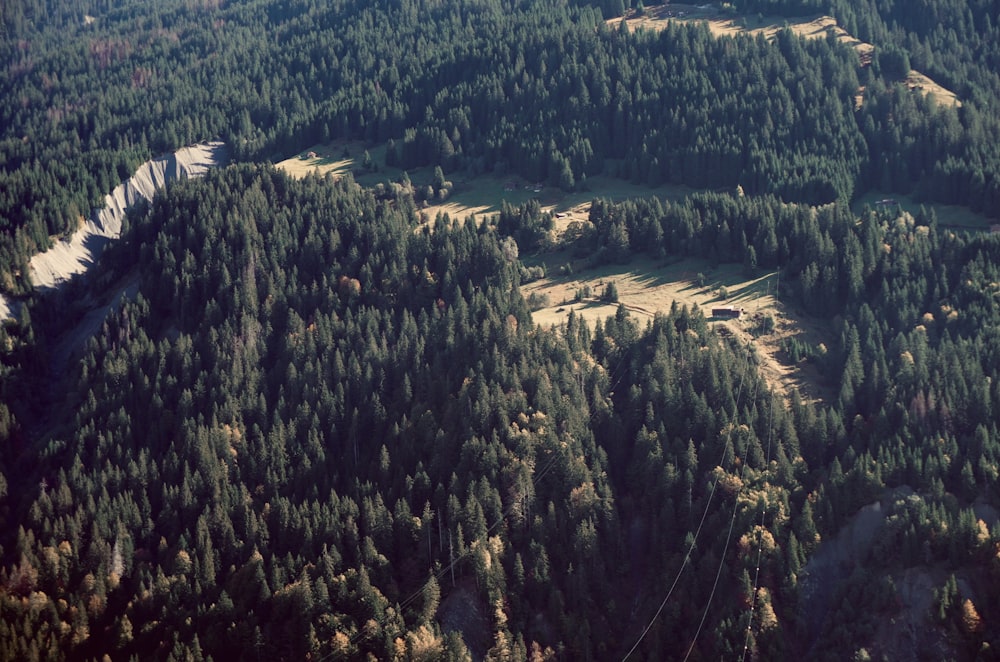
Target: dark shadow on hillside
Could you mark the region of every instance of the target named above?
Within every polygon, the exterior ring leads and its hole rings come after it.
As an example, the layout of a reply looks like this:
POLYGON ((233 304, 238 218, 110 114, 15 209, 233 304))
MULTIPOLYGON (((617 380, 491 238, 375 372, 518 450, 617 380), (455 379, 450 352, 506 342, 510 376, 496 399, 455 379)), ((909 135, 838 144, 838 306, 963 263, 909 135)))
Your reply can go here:
POLYGON ((750 301, 769 294, 773 294, 775 290, 775 286, 772 282, 773 278, 769 275, 747 284, 734 291, 730 289, 728 299, 735 302, 746 301, 750 301))
POLYGON ((657 287, 675 283, 688 281, 689 285, 685 287, 685 291, 689 289, 698 289, 699 287, 695 281, 698 272, 692 273, 686 271, 668 274, 666 273, 651 273, 645 270, 640 270, 636 269, 629 272, 635 282, 646 287, 657 287))

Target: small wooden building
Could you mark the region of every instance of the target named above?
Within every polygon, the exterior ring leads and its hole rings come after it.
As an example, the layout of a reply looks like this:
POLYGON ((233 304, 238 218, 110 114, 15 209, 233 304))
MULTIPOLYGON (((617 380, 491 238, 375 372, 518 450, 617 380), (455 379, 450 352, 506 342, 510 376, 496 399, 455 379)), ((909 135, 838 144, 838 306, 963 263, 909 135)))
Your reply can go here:
POLYGON ((712 309, 712 318, 736 319, 740 318, 744 311, 742 308, 730 307, 716 307, 712 309))

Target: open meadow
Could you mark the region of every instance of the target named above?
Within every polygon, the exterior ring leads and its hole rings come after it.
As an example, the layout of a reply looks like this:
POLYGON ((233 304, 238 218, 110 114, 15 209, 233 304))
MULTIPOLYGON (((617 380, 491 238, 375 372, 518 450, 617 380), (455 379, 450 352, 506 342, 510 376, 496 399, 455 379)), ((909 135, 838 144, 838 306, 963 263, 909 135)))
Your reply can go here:
MULTIPOLYGON (((830 397, 816 368, 804 361, 793 365, 783 348, 784 342, 793 337, 813 347, 824 341, 822 329, 780 302, 776 296, 778 273, 759 273, 748 278, 740 264, 713 265, 707 260, 693 258, 658 260, 642 256, 623 264, 588 265, 588 261, 575 259, 571 248, 521 256, 528 266, 545 265, 548 276, 522 286, 523 296, 547 302, 533 312, 534 323, 545 327, 564 323, 572 311, 593 324, 615 314, 619 303, 641 322, 669 309, 675 304, 700 308, 708 318, 714 305, 743 308, 746 314, 739 320, 711 319, 711 324, 745 345, 752 343, 759 369, 771 385, 787 396, 794 387, 804 399, 815 401, 830 397), (619 295, 617 304, 600 300, 607 283, 614 283, 619 295), (766 316, 774 320, 774 329, 764 335, 756 328, 766 316), (561 275, 561 270, 569 264, 572 275, 561 275)), ((423 222, 432 223, 442 213, 452 218, 485 217, 498 213, 504 201, 515 206, 536 199, 542 209, 554 215, 553 244, 559 247, 565 229, 573 222, 588 224, 589 207, 593 198, 623 199, 654 196, 677 201, 694 192, 690 187, 667 185, 653 188, 606 176, 589 177, 585 191, 564 192, 559 188, 531 183, 514 176, 477 175, 458 172, 451 175, 453 188, 446 200, 424 205, 420 211, 423 222)), ((358 182, 369 187, 403 180, 403 170, 384 166, 385 145, 370 146, 366 149, 377 170, 364 169, 366 146, 360 142, 340 142, 316 146, 275 165, 297 178, 312 174, 340 177, 351 173, 358 182)), ((416 168, 406 172, 414 186, 424 186, 433 180, 432 168, 416 168)))
MULTIPOLYGON (((714 36, 731 36, 742 34, 753 36, 761 35, 770 40, 782 29, 788 27, 793 33, 808 39, 825 38, 831 31, 837 39, 854 47, 863 59, 869 59, 874 49, 872 45, 861 41, 844 30, 832 16, 816 15, 799 18, 791 18, 779 16, 751 15, 742 15, 713 4, 695 5, 672 3, 654 6, 647 6, 641 15, 633 14, 627 19, 627 25, 631 30, 640 29, 662 30, 671 22, 685 23, 694 22, 704 22, 714 36)), ((609 19, 609 23, 619 23, 621 18, 609 19)))
POLYGON ((880 204, 889 204, 915 216, 920 212, 921 207, 934 212, 940 226, 953 228, 957 230, 980 231, 988 231, 992 228, 1000 225, 1000 218, 991 218, 983 214, 974 212, 966 207, 936 203, 919 202, 911 196, 899 194, 890 194, 879 191, 871 191, 856 200, 851 206, 855 214, 860 214, 865 207, 875 208, 880 204))
MULTIPOLYGON (((702 22, 706 24, 710 32, 717 37, 743 34, 753 36, 762 35, 770 41, 782 29, 787 28, 797 35, 807 39, 822 39, 831 34, 838 40, 855 48, 862 65, 867 65, 872 59, 875 48, 872 44, 864 42, 849 33, 839 25, 834 17, 827 15, 815 15, 798 18, 775 16, 738 14, 727 4, 720 5, 714 4, 695 5, 671 3, 645 7, 641 14, 632 13, 625 21, 628 29, 664 30, 671 22, 682 23, 702 22)), ((955 93, 943 87, 921 72, 912 69, 904 81, 907 87, 932 98, 940 105, 961 106, 961 102, 955 93)), ((619 24, 623 18, 608 19, 609 24, 619 24)), ((859 105, 863 99, 863 88, 859 95, 859 105)))
MULTIPOLYGON (((493 174, 473 175, 461 171, 448 175, 453 186, 446 200, 429 202, 421 208, 422 221, 433 223, 439 214, 446 214, 453 218, 463 219, 470 215, 479 217, 497 214, 504 202, 517 206, 536 199, 542 210, 554 214, 557 235, 573 220, 586 220, 590 202, 597 197, 615 200, 653 196, 676 201, 696 191, 686 186, 664 185, 657 187, 635 184, 612 177, 601 175, 590 178, 582 190, 566 192, 556 187, 527 181, 515 175, 503 176, 493 174)), ((400 182, 405 175, 402 169, 385 166, 385 145, 368 147, 367 152, 378 169, 366 172, 364 165, 365 144, 358 141, 340 141, 327 145, 318 145, 274 165, 295 177, 304 177, 311 174, 341 177, 351 173, 357 182, 365 186, 400 182)), ((414 186, 426 186, 433 181, 433 167, 412 168, 404 172, 414 186)))
POLYGON ((574 264, 567 250, 536 257, 533 263, 545 263, 549 276, 522 286, 523 295, 546 303, 532 314, 537 325, 550 326, 565 323, 571 312, 594 324, 614 315, 621 304, 642 326, 646 320, 677 305, 700 309, 719 333, 731 335, 743 346, 752 345, 758 367, 769 383, 787 397, 794 388, 808 401, 830 397, 816 368, 805 362, 793 365, 782 345, 792 337, 813 347, 824 341, 821 327, 781 302, 777 296, 778 272, 746 274, 741 264, 712 265, 707 259, 694 258, 658 260, 638 256, 623 264, 608 264, 597 267, 574 269, 572 275, 559 275, 561 265, 574 264), (714 307, 732 307, 744 310, 740 319, 722 319, 711 316, 714 307), (601 295, 612 282, 618 294, 618 302, 603 301, 601 295), (761 327, 769 317, 773 322, 773 329, 763 333, 761 327))

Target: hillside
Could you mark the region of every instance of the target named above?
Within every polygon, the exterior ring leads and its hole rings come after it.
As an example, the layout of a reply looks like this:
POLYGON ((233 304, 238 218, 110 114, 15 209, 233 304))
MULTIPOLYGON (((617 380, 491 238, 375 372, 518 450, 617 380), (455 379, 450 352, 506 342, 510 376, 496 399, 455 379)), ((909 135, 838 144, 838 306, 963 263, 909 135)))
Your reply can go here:
MULTIPOLYGON (((712 34, 718 37, 739 35, 762 36, 772 42, 779 31, 787 29, 792 33, 805 39, 826 39, 830 37, 853 48, 857 53, 861 66, 867 66, 872 62, 876 49, 872 44, 865 42, 850 34, 838 24, 835 18, 827 15, 806 17, 734 15, 731 4, 727 10, 714 4, 694 5, 670 3, 644 8, 641 14, 633 13, 624 21, 629 29, 663 30, 672 23, 705 23, 712 34)), ((955 93, 943 87, 927 76, 915 70, 902 71, 908 89, 917 91, 933 100, 937 105, 960 106, 961 102, 955 93)), ((622 19, 609 19, 609 24, 615 24, 622 19)), ((863 100, 863 87, 858 97, 863 100)))
MULTIPOLYGON (((574 314, 553 331, 536 325, 515 286, 522 272, 512 240, 545 220, 537 205, 505 206, 490 223, 441 223, 422 229, 409 193, 381 200, 347 178, 292 180, 268 168, 237 166, 168 189, 104 256, 99 282, 137 268, 137 292, 112 310, 72 371, 68 416, 16 460, 11 487, 33 494, 15 547, 20 559, 4 569, 0 621, 16 658, 36 645, 85 657, 105 652, 156 655, 173 638, 172 650, 276 657, 447 654, 461 658, 506 655, 620 656, 635 644, 649 657, 692 644, 710 655, 719 645, 694 635, 702 615, 669 598, 672 584, 711 615, 710 628, 735 648, 750 629, 753 654, 779 657, 801 649, 821 658, 840 656, 846 643, 888 655, 898 634, 860 635, 841 620, 860 600, 871 606, 863 628, 892 617, 916 590, 906 622, 933 629, 959 657, 965 640, 990 644, 988 627, 960 635, 963 604, 987 624, 997 616, 991 596, 971 588, 992 577, 992 422, 995 392, 960 395, 961 384, 993 384, 997 334, 977 334, 994 314, 970 297, 984 285, 971 271, 996 240, 941 235, 923 221, 783 205, 779 200, 700 194, 678 201, 594 201, 587 215, 596 235, 576 240, 612 273, 624 253, 715 254, 723 264, 752 248, 762 269, 781 259, 787 299, 816 317, 839 311, 826 355, 807 343, 788 344, 836 387, 818 403, 768 388, 767 373, 741 339, 729 340, 699 310, 673 305, 643 321, 621 304, 607 320, 590 325, 574 314), (866 547, 843 558, 861 568, 802 620, 797 581, 817 581, 835 535, 859 508, 885 498, 886 520, 866 533, 866 547), (908 287, 940 277, 941 307, 925 315, 922 292, 908 287), (719 218, 734 220, 728 231, 758 238, 744 249, 719 234, 719 218), (787 255, 768 253, 770 230, 789 238, 787 255), (839 262, 831 238, 836 235, 858 263, 839 262), (967 468, 957 473, 935 459, 943 452, 967 468), (656 627, 641 638, 632 613, 656 627), (716 588, 698 578, 718 572, 725 580, 716 588), (596 617, 605 635, 587 634, 596 617), (46 613, 29 608, 52 599, 46 613), (884 300, 871 296, 885 280, 884 300), (70 507, 92 497, 94 508, 70 507)), ((718 266, 704 286, 731 271, 718 266)))
POLYGON ((1000 121, 993 0, 943 0, 918 12, 895 0, 746 0, 718 9, 717 25, 626 2, 363 2, 15 0, 0 7, 0 288, 17 312, 0 323, 0 660, 812 659, 992 659, 1000 642, 1000 428, 1000 235, 990 232, 1000 199, 1000 121), (955 104, 909 89, 906 76, 917 69, 955 93, 955 104))
MULTIPOLYGON (((742 186, 748 194, 773 193, 797 202, 849 201, 873 186, 900 194, 918 190, 929 200, 995 211, 998 192, 997 116, 989 111, 995 97, 988 39, 975 53, 956 53, 957 45, 923 45, 924 25, 912 28, 917 49, 907 53, 903 36, 877 28, 875 9, 854 10, 836 23, 876 49, 872 67, 860 67, 856 52, 834 40, 776 36, 772 45, 741 35, 720 41, 697 25, 668 21, 667 35, 644 31, 627 39, 606 21, 626 10, 575 2, 557 11, 533 2, 512 13, 487 2, 453 12, 446 2, 419 14, 415 5, 395 7, 348 2, 330 6, 305 0, 292 6, 261 0, 230 5, 169 0, 153 17, 139 0, 124 0, 133 10, 83 7, 89 21, 68 15, 60 0, 19 0, 11 5, 8 24, 24 31, 0 42, 9 65, 0 74, 3 98, 0 142, 0 290, 17 296, 27 294, 28 261, 55 236, 69 236, 114 187, 154 155, 221 138, 238 161, 280 160, 318 143, 357 139, 370 146, 392 142, 388 164, 406 169, 441 166, 448 175, 459 170, 507 174, 568 189, 601 174, 655 186, 664 183, 702 188, 742 186), (919 95, 900 95, 895 87, 913 68, 925 73, 979 111, 970 113, 931 112, 919 95), (945 82, 930 54, 944 61, 964 57, 945 82), (859 87, 871 101, 854 111, 859 87), (278 47, 267 35, 280 35, 291 47, 278 47)), ((972 41, 992 25, 964 24, 954 27, 972 41)), ((825 33, 825 23, 806 30, 811 38, 825 33)), ((736 8, 744 17, 762 8, 736 8)))
POLYGON ((146 162, 135 173, 106 196, 104 206, 95 210, 91 217, 68 238, 57 241, 53 247, 32 257, 29 265, 31 281, 35 287, 51 288, 88 269, 98 260, 105 242, 119 238, 128 209, 141 201, 151 202, 157 191, 176 180, 203 176, 208 170, 224 162, 224 145, 218 142, 180 149, 175 153, 146 162))

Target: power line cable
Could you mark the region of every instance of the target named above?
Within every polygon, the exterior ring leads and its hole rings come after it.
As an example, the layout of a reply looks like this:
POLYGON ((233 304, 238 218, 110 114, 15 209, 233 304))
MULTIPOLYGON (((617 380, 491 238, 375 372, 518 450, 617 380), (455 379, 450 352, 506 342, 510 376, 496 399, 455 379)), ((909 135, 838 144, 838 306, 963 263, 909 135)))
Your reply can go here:
MULTIPOLYGON (((543 468, 533 476, 532 481, 536 488, 540 482, 554 467, 560 455, 558 446, 553 451, 543 468)), ((439 580, 454 568, 460 562, 474 550, 470 545, 449 563, 441 568, 432 576, 434 580, 439 580)), ((432 580, 428 579, 416 590, 409 595, 397 605, 400 616, 404 608, 410 606, 423 592, 432 580)), ((513 511, 517 506, 516 502, 509 506, 487 530, 487 536, 499 526, 513 511)), ((363 629, 359 629, 351 638, 350 645, 356 644, 365 634, 363 629)), ((325 662, 330 659, 337 653, 331 650, 328 654, 318 659, 317 662, 325 662)), ((592 412, 591 419, 595 416, 597 412, 592 412)))
MULTIPOLYGON (((642 642, 665 607, 675 588, 683 571, 687 566, 694 548, 696 544, 711 505, 720 476, 716 475, 711 487, 706 505, 691 543, 668 591, 655 613, 643 630, 637 640, 623 658, 623 662, 629 658, 642 642)), ((742 394, 744 381, 750 367, 751 347, 748 343, 746 353, 737 389, 737 395, 734 403, 733 420, 737 420, 739 408, 739 401, 742 394)), ((724 465, 727 448, 725 442, 722 446, 722 455, 718 466, 724 465)), ((734 423, 730 425, 729 437, 730 441, 733 428, 734 423)))
MULTIPOLYGON (((719 564, 713 586, 697 629, 684 658, 685 662, 690 657, 702 630, 708 614, 717 589, 722 570, 725 565, 726 557, 731 540, 736 518, 739 508, 739 499, 743 486, 743 477, 745 472, 751 444, 748 439, 740 471, 738 491, 734 500, 733 512, 719 564)), ((760 380, 755 381, 754 393, 751 397, 751 402, 755 399, 760 380)))
MULTIPOLYGON (((759 577, 762 554, 763 538, 764 527, 766 511, 766 503, 761 508, 761 516, 760 523, 761 531, 758 537, 758 552, 754 579, 751 597, 751 602, 744 649, 740 660, 745 659, 748 652, 752 630, 753 616, 756 603, 756 597, 759 584, 759 577)), ((771 448, 773 433, 774 395, 772 392, 769 405, 768 428, 768 435, 766 455, 765 468, 770 468, 771 448)))

